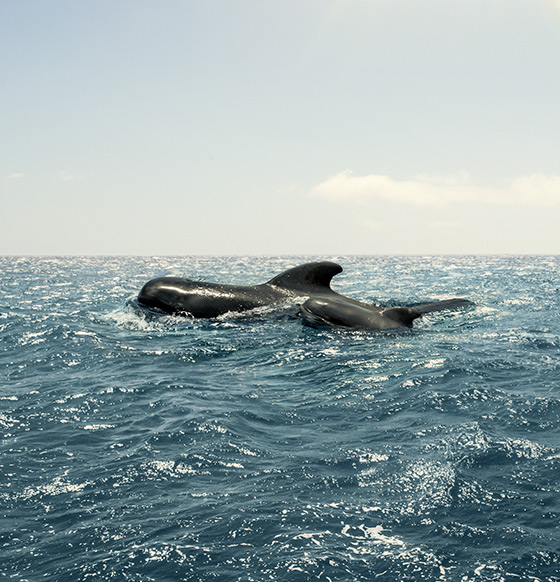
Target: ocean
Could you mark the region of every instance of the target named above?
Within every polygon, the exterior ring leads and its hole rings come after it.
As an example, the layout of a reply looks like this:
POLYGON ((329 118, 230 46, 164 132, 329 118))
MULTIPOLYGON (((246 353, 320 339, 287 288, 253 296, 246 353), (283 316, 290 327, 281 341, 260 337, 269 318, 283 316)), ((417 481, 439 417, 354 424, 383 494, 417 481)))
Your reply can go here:
POLYGON ((357 581, 560 582, 560 256, 438 256, 186 257, 0 257, 0 467, 0 578, 19 581, 279 581, 357 581), (342 294, 376 304, 405 305, 466 296, 475 306, 430 314, 416 321, 413 329, 380 332, 305 328, 291 303, 208 320, 159 315, 139 309, 134 300, 143 283, 163 274, 233 284, 260 284, 293 265, 316 259, 335 260, 345 268, 331 286, 342 294))

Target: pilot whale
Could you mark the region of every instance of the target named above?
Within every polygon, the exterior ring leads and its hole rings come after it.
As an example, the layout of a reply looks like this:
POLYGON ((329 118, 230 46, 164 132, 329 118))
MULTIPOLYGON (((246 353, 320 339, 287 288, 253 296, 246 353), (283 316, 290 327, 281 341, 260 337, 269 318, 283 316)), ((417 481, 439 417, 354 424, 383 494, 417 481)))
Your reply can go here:
POLYGON ((297 297, 306 298, 313 297, 336 298, 341 296, 330 288, 331 278, 343 270, 340 265, 329 261, 321 261, 308 263, 289 269, 265 283, 253 286, 240 286, 207 282, 199 282, 183 278, 171 277, 156 278, 147 282, 140 291, 138 297, 139 304, 151 308, 156 308, 169 314, 188 315, 197 318, 213 318, 228 312, 246 311, 257 307, 281 303, 297 297))
POLYGON ((324 297, 310 298, 299 308, 304 324, 314 327, 338 327, 368 330, 384 330, 402 328, 412 328, 414 320, 421 317, 426 313, 462 307, 473 304, 470 300, 457 298, 409 307, 380 307, 350 300, 341 296, 339 297, 324 297))
POLYGON ((333 291, 330 286, 332 278, 344 270, 337 263, 325 261, 307 263, 287 270, 264 283, 252 286, 244 286, 194 281, 185 278, 163 277, 150 280, 140 289, 137 302, 142 306, 156 309, 169 314, 183 315, 199 318, 213 318, 229 312, 239 312, 300 298, 303 303, 300 307, 300 314, 304 324, 315 327, 336 326, 357 329, 390 329, 402 327, 412 327, 413 321, 426 313, 473 304, 465 299, 453 299, 409 307, 380 307, 363 303, 333 291))

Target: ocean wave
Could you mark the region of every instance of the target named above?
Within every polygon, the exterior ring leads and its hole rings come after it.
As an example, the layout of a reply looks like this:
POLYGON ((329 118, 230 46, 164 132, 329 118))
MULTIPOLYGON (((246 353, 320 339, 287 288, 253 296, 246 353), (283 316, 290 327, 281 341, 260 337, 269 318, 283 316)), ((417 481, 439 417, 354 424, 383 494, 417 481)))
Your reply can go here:
POLYGON ((475 300, 474 309, 424 317, 412 331, 379 333, 317 330, 302 326, 294 302, 205 321, 151 312, 134 303, 137 292, 148 278, 169 274, 248 285, 259 282, 309 257, 82 257, 34 258, 1 258, 0 426, 3 431, 0 489, 3 557, 0 574, 16 579, 129 580, 370 580, 486 582, 521 580, 559 581, 558 526, 560 400, 557 392, 560 354, 558 257, 341 257, 346 270, 334 287, 355 297, 394 305, 456 295, 475 300))

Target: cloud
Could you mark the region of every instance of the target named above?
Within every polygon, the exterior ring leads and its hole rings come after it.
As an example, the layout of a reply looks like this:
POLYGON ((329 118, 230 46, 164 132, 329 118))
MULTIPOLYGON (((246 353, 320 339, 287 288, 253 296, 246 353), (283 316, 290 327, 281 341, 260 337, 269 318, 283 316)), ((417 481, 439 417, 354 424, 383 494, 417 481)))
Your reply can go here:
POLYGON ((25 176, 25 174, 21 173, 14 173, 10 175, 7 177, 14 180, 23 179, 25 176))
POLYGON ((442 207, 452 205, 472 203, 506 205, 525 205, 549 207, 560 205, 560 176, 548 176, 540 174, 533 174, 519 177, 513 180, 504 188, 496 188, 477 186, 470 183, 468 174, 462 173, 451 175, 417 175, 411 180, 396 180, 388 176, 374 174, 363 176, 355 176, 349 169, 328 179, 312 188, 311 194, 328 200, 342 202, 365 203, 376 200, 384 200, 400 204, 408 204, 427 207, 442 207))

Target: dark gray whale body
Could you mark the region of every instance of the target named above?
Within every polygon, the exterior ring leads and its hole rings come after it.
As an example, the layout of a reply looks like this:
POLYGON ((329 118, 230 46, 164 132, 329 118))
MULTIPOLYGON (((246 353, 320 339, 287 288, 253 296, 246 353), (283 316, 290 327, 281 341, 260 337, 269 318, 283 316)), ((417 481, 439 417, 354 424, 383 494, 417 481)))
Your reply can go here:
POLYGON ((343 327, 357 329, 383 330, 401 328, 411 328, 414 320, 420 318, 423 314, 446 309, 453 309, 473 304, 467 299, 453 299, 410 307, 381 307, 355 302, 350 302, 341 296, 341 298, 310 298, 300 308, 302 318, 305 324, 314 327, 343 327))
POLYGON ((213 318, 229 312, 241 312, 264 306, 277 304, 299 298, 305 301, 299 310, 304 323, 312 327, 336 326, 358 329, 387 329, 411 327, 414 320, 426 313, 463 306, 472 303, 464 299, 454 299, 411 307, 390 307, 386 308, 369 305, 341 295, 330 289, 331 278, 343 270, 340 265, 327 261, 308 263, 289 269, 265 283, 253 286, 240 286, 196 281, 174 277, 155 278, 143 286, 138 296, 140 306, 157 309, 169 314, 185 315, 197 318, 213 318))
POLYGON ((288 270, 265 283, 253 286, 242 286, 192 281, 184 278, 168 277, 154 279, 145 284, 139 293, 138 300, 141 305, 152 308, 156 308, 170 314, 189 315, 196 318, 212 318, 228 312, 246 311, 257 307, 281 303, 296 297, 342 297, 330 289, 331 278, 341 272, 343 267, 333 262, 324 261, 304 264, 288 270))

